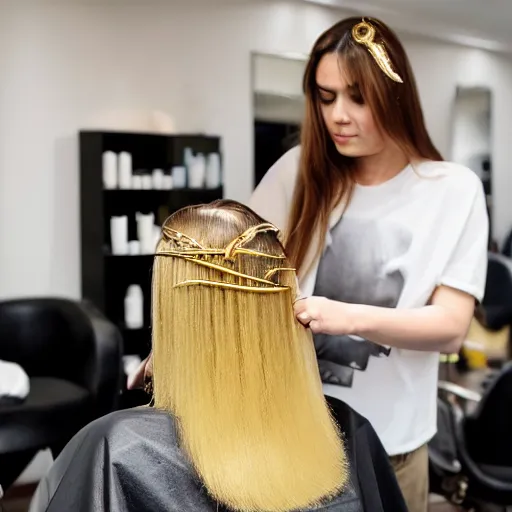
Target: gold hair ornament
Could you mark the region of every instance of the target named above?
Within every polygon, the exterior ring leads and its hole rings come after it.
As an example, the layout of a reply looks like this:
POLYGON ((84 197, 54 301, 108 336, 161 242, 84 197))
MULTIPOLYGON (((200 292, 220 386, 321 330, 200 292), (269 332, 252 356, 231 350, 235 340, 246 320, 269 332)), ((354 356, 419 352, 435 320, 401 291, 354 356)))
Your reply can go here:
POLYGON ((376 31, 375 27, 363 18, 363 21, 355 25, 352 29, 352 38, 358 43, 366 46, 371 55, 384 73, 392 80, 399 83, 403 83, 402 78, 395 72, 387 51, 383 43, 378 43, 374 42, 376 31))
POLYGON ((269 231, 277 233, 280 231, 271 223, 262 223, 247 230, 228 244, 225 249, 217 248, 206 248, 194 239, 185 234, 168 227, 164 226, 162 230, 164 240, 173 243, 176 247, 171 249, 159 250, 155 255, 162 256, 178 257, 209 268, 260 284, 260 286, 250 286, 211 280, 196 279, 186 280, 175 285, 174 288, 199 285, 260 293, 272 293, 290 290, 288 286, 278 285, 269 279, 276 273, 282 271, 296 271, 292 268, 276 267, 267 271, 263 279, 236 271, 221 265, 206 260, 210 256, 223 256, 226 261, 234 261, 235 257, 240 254, 275 259, 285 259, 285 255, 274 255, 244 248, 243 246, 253 240, 258 234, 269 231))

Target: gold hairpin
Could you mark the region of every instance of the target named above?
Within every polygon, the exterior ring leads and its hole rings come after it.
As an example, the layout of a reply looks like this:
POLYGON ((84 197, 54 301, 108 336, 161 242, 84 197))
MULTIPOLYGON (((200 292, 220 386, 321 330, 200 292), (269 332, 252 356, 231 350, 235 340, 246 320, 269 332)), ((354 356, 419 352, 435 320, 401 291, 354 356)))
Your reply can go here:
POLYGON ((279 232, 278 228, 273 225, 269 223, 262 223, 262 224, 252 227, 248 229, 243 233, 227 245, 225 252, 225 259, 232 259, 237 250, 247 243, 253 240, 257 234, 270 231, 277 233, 279 232))
POLYGON ((356 42, 365 46, 381 69, 390 79, 396 82, 403 83, 402 78, 395 72, 387 51, 383 43, 378 43, 374 42, 376 31, 375 27, 363 18, 363 21, 355 25, 352 30, 352 37, 356 42))
POLYGON ((165 241, 173 243, 177 248, 157 251, 156 256, 163 256, 178 257, 199 265, 203 266, 244 279, 258 283, 261 286, 250 286, 218 281, 198 279, 189 280, 176 284, 173 288, 201 285, 260 293, 274 293, 289 290, 288 286, 278 285, 269 279, 278 271, 296 271, 291 268, 278 267, 270 269, 265 275, 263 279, 236 271, 225 266, 214 263, 200 257, 223 256, 226 261, 233 261, 235 256, 239 254, 276 259, 285 259, 285 255, 274 255, 244 248, 243 246, 254 239, 258 234, 270 231, 278 233, 279 231, 275 226, 269 223, 262 223, 247 230, 227 245, 225 249, 204 247, 196 240, 185 234, 168 227, 164 226, 162 230, 165 241))
POLYGON ((242 246, 254 239, 257 234, 269 231, 279 232, 278 228, 269 223, 262 223, 247 230, 227 245, 225 249, 211 248, 206 248, 194 239, 187 235, 165 226, 161 228, 165 241, 172 242, 177 245, 177 249, 169 249, 158 251, 157 255, 180 256, 223 255, 225 259, 232 260, 236 254, 241 254, 265 257, 275 259, 285 259, 285 255, 274 255, 244 248, 242 246))
POLYGON ((258 293, 273 293, 287 291, 290 289, 288 286, 280 286, 276 285, 269 287, 251 286, 247 286, 230 283, 219 281, 215 281, 196 279, 198 280, 187 280, 181 283, 176 284, 173 288, 178 288, 186 286, 190 286, 199 285, 222 288, 228 289, 232 289, 251 292, 258 293))

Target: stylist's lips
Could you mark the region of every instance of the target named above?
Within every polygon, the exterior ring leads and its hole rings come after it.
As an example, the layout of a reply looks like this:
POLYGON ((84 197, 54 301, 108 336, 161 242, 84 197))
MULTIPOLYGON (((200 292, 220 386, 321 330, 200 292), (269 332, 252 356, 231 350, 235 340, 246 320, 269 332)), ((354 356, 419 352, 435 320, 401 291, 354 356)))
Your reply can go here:
POLYGON ((348 143, 356 137, 355 135, 337 134, 333 134, 332 136, 335 143, 340 144, 346 144, 348 143))

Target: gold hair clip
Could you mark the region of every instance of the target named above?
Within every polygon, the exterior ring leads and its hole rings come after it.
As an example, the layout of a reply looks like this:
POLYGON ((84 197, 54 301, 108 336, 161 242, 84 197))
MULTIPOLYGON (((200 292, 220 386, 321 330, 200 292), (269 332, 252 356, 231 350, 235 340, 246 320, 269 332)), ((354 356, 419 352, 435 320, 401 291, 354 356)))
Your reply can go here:
POLYGON ((252 227, 247 230, 227 245, 225 249, 211 248, 206 248, 194 239, 186 235, 171 228, 164 226, 162 229, 165 241, 172 242, 177 245, 177 249, 170 249, 158 251, 157 255, 179 256, 183 257, 188 256, 224 255, 225 259, 232 260, 236 254, 241 254, 264 257, 275 259, 285 259, 285 255, 274 255, 253 250, 243 248, 244 245, 254 239, 257 234, 269 231, 279 232, 278 228, 269 223, 264 223, 259 225, 252 227))
POLYGON ((190 286, 199 285, 238 290, 251 292, 258 293, 274 293, 278 292, 287 291, 290 289, 288 286, 282 286, 274 285, 270 287, 252 286, 248 286, 229 283, 224 282, 220 281, 215 281, 196 279, 198 280, 187 280, 181 283, 176 284, 173 288, 178 288, 186 286, 190 286))
POLYGON ((352 37, 356 42, 365 46, 381 69, 390 79, 396 82, 403 83, 402 79, 394 70, 389 56, 383 43, 378 43, 374 42, 376 31, 375 27, 363 18, 363 21, 355 25, 352 30, 352 37))
POLYGON ((262 224, 252 227, 248 229, 243 233, 232 241, 226 248, 225 253, 225 259, 232 259, 237 250, 247 243, 253 240, 257 234, 265 232, 270 231, 277 233, 279 232, 278 228, 273 225, 269 223, 262 223, 262 224))
POLYGON ((227 245, 225 249, 204 247, 194 239, 165 225, 162 230, 165 241, 173 243, 178 248, 172 249, 159 250, 156 255, 176 257, 240 278, 259 283, 261 286, 250 286, 218 281, 197 279, 189 280, 176 284, 173 288, 201 285, 260 293, 274 293, 289 290, 289 286, 280 286, 269 279, 276 273, 280 271, 296 271, 292 268, 277 267, 268 270, 263 279, 245 274, 215 263, 199 258, 203 256, 223 256, 225 260, 232 261, 237 254, 241 254, 259 257, 265 257, 273 259, 285 259, 285 255, 274 255, 244 248, 243 246, 254 239, 258 234, 270 231, 278 233, 279 231, 275 226, 269 223, 262 223, 247 230, 227 245))

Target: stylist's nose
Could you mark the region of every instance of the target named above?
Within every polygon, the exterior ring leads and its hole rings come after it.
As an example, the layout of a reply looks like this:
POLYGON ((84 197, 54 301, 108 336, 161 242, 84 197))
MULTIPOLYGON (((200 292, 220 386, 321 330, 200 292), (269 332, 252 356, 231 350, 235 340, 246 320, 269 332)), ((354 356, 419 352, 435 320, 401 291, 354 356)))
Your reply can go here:
POLYGON ((348 124, 350 121, 347 110, 347 102, 340 96, 338 96, 335 101, 333 105, 333 109, 332 113, 333 117, 333 121, 337 124, 348 124))

